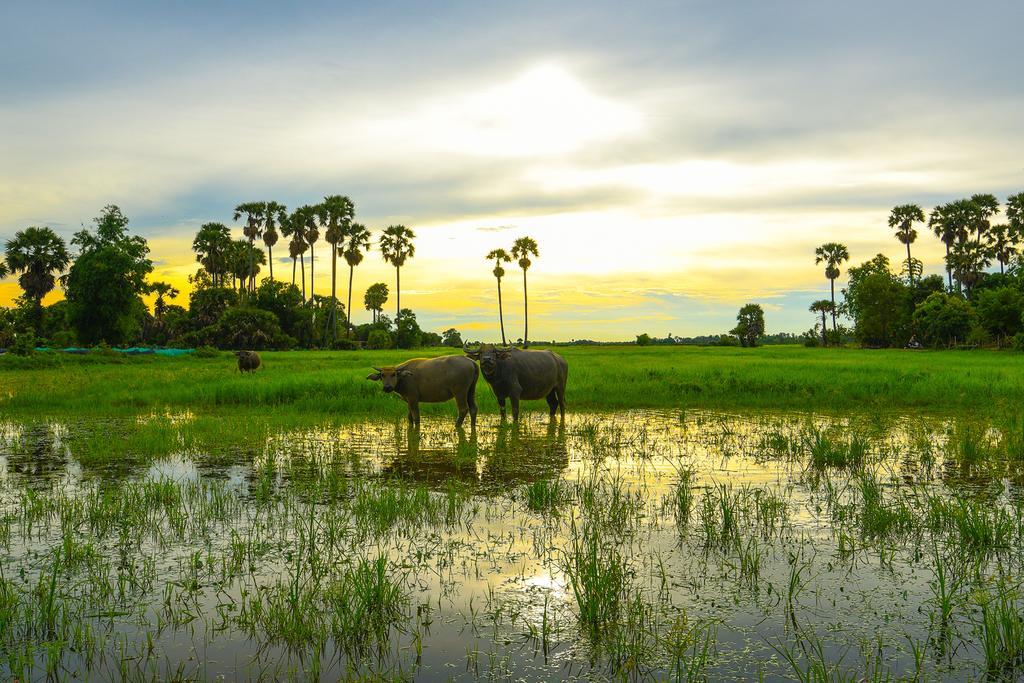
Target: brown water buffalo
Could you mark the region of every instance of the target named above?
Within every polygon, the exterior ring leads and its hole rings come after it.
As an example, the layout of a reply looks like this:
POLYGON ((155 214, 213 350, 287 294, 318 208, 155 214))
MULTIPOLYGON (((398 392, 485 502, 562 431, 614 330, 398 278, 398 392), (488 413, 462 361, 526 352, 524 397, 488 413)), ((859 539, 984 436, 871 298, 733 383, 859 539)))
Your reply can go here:
POLYGON ((397 393, 408 405, 408 417, 411 424, 419 428, 420 421, 419 403, 437 403, 455 399, 459 413, 455 427, 460 428, 468 412, 471 417, 471 426, 475 429, 477 413, 475 398, 476 385, 479 373, 476 364, 469 359, 461 356, 444 356, 430 359, 411 359, 395 367, 374 368, 375 372, 368 375, 367 379, 382 382, 384 393, 397 393))
POLYGON ((479 361, 483 376, 494 392, 498 401, 502 417, 505 418, 505 398, 511 399, 513 419, 518 421, 520 400, 534 400, 543 398, 547 400, 552 418, 558 410, 563 420, 565 415, 565 392, 569 365, 562 356, 547 350, 521 350, 511 347, 498 347, 488 344, 484 344, 474 351, 464 344, 464 351, 469 358, 479 361))
POLYGON ((244 351, 235 351, 238 361, 238 368, 239 372, 253 372, 261 366, 261 359, 258 353, 254 351, 244 351))

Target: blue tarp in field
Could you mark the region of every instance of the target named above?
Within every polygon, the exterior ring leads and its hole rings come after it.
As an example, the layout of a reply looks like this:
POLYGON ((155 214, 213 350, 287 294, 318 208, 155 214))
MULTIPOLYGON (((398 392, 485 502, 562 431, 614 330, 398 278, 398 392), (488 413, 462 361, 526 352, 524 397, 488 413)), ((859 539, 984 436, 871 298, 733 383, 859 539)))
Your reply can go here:
MULTIPOLYGON (((195 349, 159 349, 140 347, 130 347, 125 349, 112 348, 111 351, 133 355, 154 355, 174 357, 186 355, 193 353, 195 349)), ((36 351, 42 351, 57 350, 65 353, 78 354, 86 354, 96 351, 90 348, 79 348, 71 347, 69 348, 59 349, 37 348, 36 351)))

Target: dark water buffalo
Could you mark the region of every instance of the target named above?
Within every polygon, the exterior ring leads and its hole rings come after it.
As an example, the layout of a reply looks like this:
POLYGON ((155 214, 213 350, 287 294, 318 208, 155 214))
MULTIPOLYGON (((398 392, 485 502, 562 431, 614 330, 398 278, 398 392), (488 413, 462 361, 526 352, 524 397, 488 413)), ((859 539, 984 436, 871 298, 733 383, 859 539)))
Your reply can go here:
POLYGON ((238 368, 239 372, 253 372, 261 366, 261 359, 258 353, 254 351, 246 351, 235 351, 238 361, 238 368))
POLYGON ((498 401, 502 417, 505 417, 505 398, 511 399, 513 419, 518 421, 520 400, 534 400, 543 398, 547 400, 552 418, 559 410, 563 420, 565 413, 565 392, 567 380, 568 366, 564 358, 554 352, 546 350, 521 350, 510 347, 497 347, 484 343, 475 352, 464 345, 464 351, 469 358, 479 361, 483 376, 494 392, 498 401))
POLYGON ((478 372, 476 364, 467 358, 459 356, 444 356, 430 359, 412 359, 394 367, 374 368, 375 372, 369 375, 367 379, 382 382, 385 394, 395 392, 408 403, 408 416, 410 423, 418 427, 420 423, 419 403, 439 403, 455 398, 459 413, 455 427, 460 428, 468 412, 471 416, 471 425, 475 428, 477 412, 475 394, 478 372))

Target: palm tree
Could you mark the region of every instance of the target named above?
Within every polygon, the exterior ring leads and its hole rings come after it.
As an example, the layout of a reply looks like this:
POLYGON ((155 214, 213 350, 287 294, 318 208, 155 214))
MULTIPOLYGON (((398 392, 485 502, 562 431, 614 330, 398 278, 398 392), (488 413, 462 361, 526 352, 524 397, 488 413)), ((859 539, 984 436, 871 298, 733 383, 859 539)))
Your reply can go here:
POLYGON ((509 254, 503 249, 498 248, 491 251, 487 254, 486 259, 495 261, 495 266, 492 272, 496 278, 497 283, 499 310, 499 318, 502 341, 503 346, 506 344, 506 337, 504 329, 503 320, 501 285, 501 278, 505 275, 505 271, 502 266, 502 262, 509 262, 512 260, 509 254))
POLYGON ((396 318, 395 323, 397 328, 401 315, 400 296, 400 269, 407 259, 413 257, 415 253, 415 248, 412 241, 416 237, 413 231, 403 225, 391 225, 385 229, 380 239, 380 247, 383 258, 396 268, 396 318))
POLYGON ((964 286, 965 294, 969 299, 974 286, 980 281, 984 270, 991 262, 990 252, 977 240, 969 239, 958 242, 954 245, 948 258, 949 266, 959 285, 964 286))
POLYGON ((363 251, 370 249, 370 232, 364 225, 357 223, 351 223, 347 232, 345 243, 343 247, 343 255, 350 268, 350 274, 348 290, 347 311, 349 337, 352 337, 352 291, 354 271, 355 266, 360 264, 364 256, 363 251))
POLYGON ((192 248, 196 255, 196 259, 210 275, 214 286, 223 286, 223 280, 228 271, 228 252, 231 247, 230 231, 224 224, 211 222, 202 225, 193 241, 192 248))
POLYGON ((282 224, 286 221, 287 215, 285 206, 275 201, 271 201, 264 204, 263 221, 263 239, 268 251, 268 256, 267 261, 269 265, 269 271, 270 279, 274 280, 272 248, 278 242, 278 234, 276 228, 276 224, 282 224))
POLYGON ((373 313, 373 322, 377 323, 379 319, 379 315, 382 311, 383 307, 386 303, 389 296, 389 290, 386 283, 375 283, 368 288, 364 295, 364 305, 365 309, 373 313))
POLYGON ((816 314, 820 313, 822 321, 822 341, 823 345, 827 345, 827 329, 826 314, 834 311, 834 305, 832 301, 824 299, 813 302, 809 307, 809 311, 816 314))
POLYGON ((30 227, 17 233, 5 244, 6 260, 6 269, 13 273, 20 273, 18 281, 26 296, 33 302, 34 313, 37 319, 41 312, 41 300, 54 289, 56 282, 55 274, 63 271, 72 260, 64 240, 48 227, 30 227))
POLYGON ((1009 196, 1006 203, 1006 215, 1010 225, 1014 227, 1019 231, 1024 233, 1024 191, 1016 194, 1009 196))
POLYGON ((336 284, 336 269, 339 246, 344 240, 349 230, 354 213, 354 204, 348 197, 339 195, 331 195, 325 197, 323 202, 317 208, 317 212, 321 225, 326 224, 325 238, 331 245, 331 290, 332 304, 327 323, 332 327, 332 339, 336 339, 337 313, 336 284))
MULTIPOLYGON (((313 261, 316 257, 316 252, 314 246, 319 238, 319 230, 320 226, 316 224, 316 219, 321 211, 320 205, 303 207, 302 215, 305 221, 304 226, 303 235, 309 248, 309 301, 312 301, 315 295, 313 291, 313 261)), ((302 275, 305 279, 305 261, 303 258, 302 265, 302 275)))
POLYGON ((241 239, 233 241, 232 254, 232 274, 237 280, 240 294, 247 291, 254 292, 256 289, 247 290, 247 282, 254 286, 256 276, 260 270, 260 266, 265 263, 265 253, 248 240, 241 239))
MULTIPOLYGON (((246 217, 246 223, 243 229, 244 236, 248 239, 250 246, 254 246, 256 239, 262 234, 262 226, 263 214, 267 204, 260 202, 248 202, 236 206, 233 219, 237 222, 244 214, 246 217)), ((250 249, 249 254, 252 259, 249 270, 250 273, 254 273, 255 257, 252 255, 255 249, 250 249)), ((253 280, 251 283, 253 291, 255 288, 255 283, 253 280)))
POLYGON ((1000 274, 1005 273, 1005 265, 1011 262, 1014 256, 1018 254, 1018 250, 1022 235, 1020 231, 1008 222, 991 226, 988 232, 988 245, 991 255, 1000 263, 1000 274))
POLYGON ((149 293, 156 293, 157 297, 154 303, 154 317, 158 319, 162 319, 167 307, 164 297, 166 296, 172 299, 176 298, 179 294, 179 290, 168 283, 162 282, 153 282, 148 285, 149 293))
MULTIPOLYGON (((963 271, 962 259, 958 259, 952 255, 952 251, 955 246, 968 241, 971 231, 981 230, 981 224, 984 219, 985 208, 971 199, 961 199, 935 207, 929 219, 929 224, 935 234, 944 244, 946 248, 946 265, 949 287, 952 291, 955 270, 963 271), (953 267, 953 260, 960 262, 958 268, 953 267)), ((963 284, 958 279, 958 287, 963 284)))
POLYGON ((816 264, 825 263, 826 267, 824 273, 826 278, 830 281, 832 309, 831 313, 833 325, 833 330, 837 330, 834 283, 841 273, 839 266, 850 258, 847 247, 839 243, 831 242, 822 245, 815 250, 816 264))
POLYGON ((889 227, 896 230, 896 236, 899 241, 906 245, 907 255, 908 272, 910 279, 910 284, 913 284, 913 272, 910 245, 917 239, 917 230, 913 227, 915 222, 923 223, 926 219, 921 207, 915 204, 905 204, 894 207, 891 212, 888 222, 889 227))
POLYGON ((0 279, 6 278, 9 274, 9 270, 4 260, 0 260, 0 279))
POLYGON ((988 231, 991 225, 990 220, 999 210, 999 203, 996 197, 991 194, 975 194, 971 196, 970 201, 975 204, 978 209, 974 228, 978 242, 982 242, 988 231))
POLYGON ((529 237, 521 237, 516 240, 511 249, 511 257, 517 261, 523 272, 524 300, 524 325, 523 348, 528 348, 528 305, 527 282, 527 270, 532 264, 529 256, 539 257, 538 245, 535 240, 529 237))

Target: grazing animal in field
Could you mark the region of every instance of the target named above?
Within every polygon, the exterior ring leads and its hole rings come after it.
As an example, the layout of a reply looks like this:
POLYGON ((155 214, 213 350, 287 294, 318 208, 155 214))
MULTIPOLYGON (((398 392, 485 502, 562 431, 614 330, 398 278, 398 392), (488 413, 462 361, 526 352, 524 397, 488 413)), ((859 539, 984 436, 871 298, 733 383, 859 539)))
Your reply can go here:
POLYGON ((474 351, 464 344, 464 351, 469 358, 479 361, 483 376, 494 392, 499 404, 502 418, 505 418, 505 398, 511 399, 513 420, 518 421, 520 400, 534 400, 544 398, 548 401, 551 418, 558 410, 563 420, 565 415, 565 393, 568 371, 568 365, 564 358, 558 354, 547 350, 521 350, 511 347, 498 347, 484 343, 474 351))
POLYGON ((235 351, 238 361, 238 368, 239 372, 253 372, 261 366, 261 359, 258 353, 254 351, 243 351, 235 351))
POLYGON ((419 427, 420 423, 419 404, 445 402, 454 398, 458 408, 459 415, 456 422, 456 429, 461 427, 468 412, 471 417, 471 426, 475 429, 477 413, 475 397, 476 385, 479 374, 476 364, 464 356, 442 356, 430 359, 411 359, 395 367, 374 368, 375 372, 367 376, 368 380, 381 381, 385 393, 397 393, 408 405, 408 417, 410 424, 419 427))

